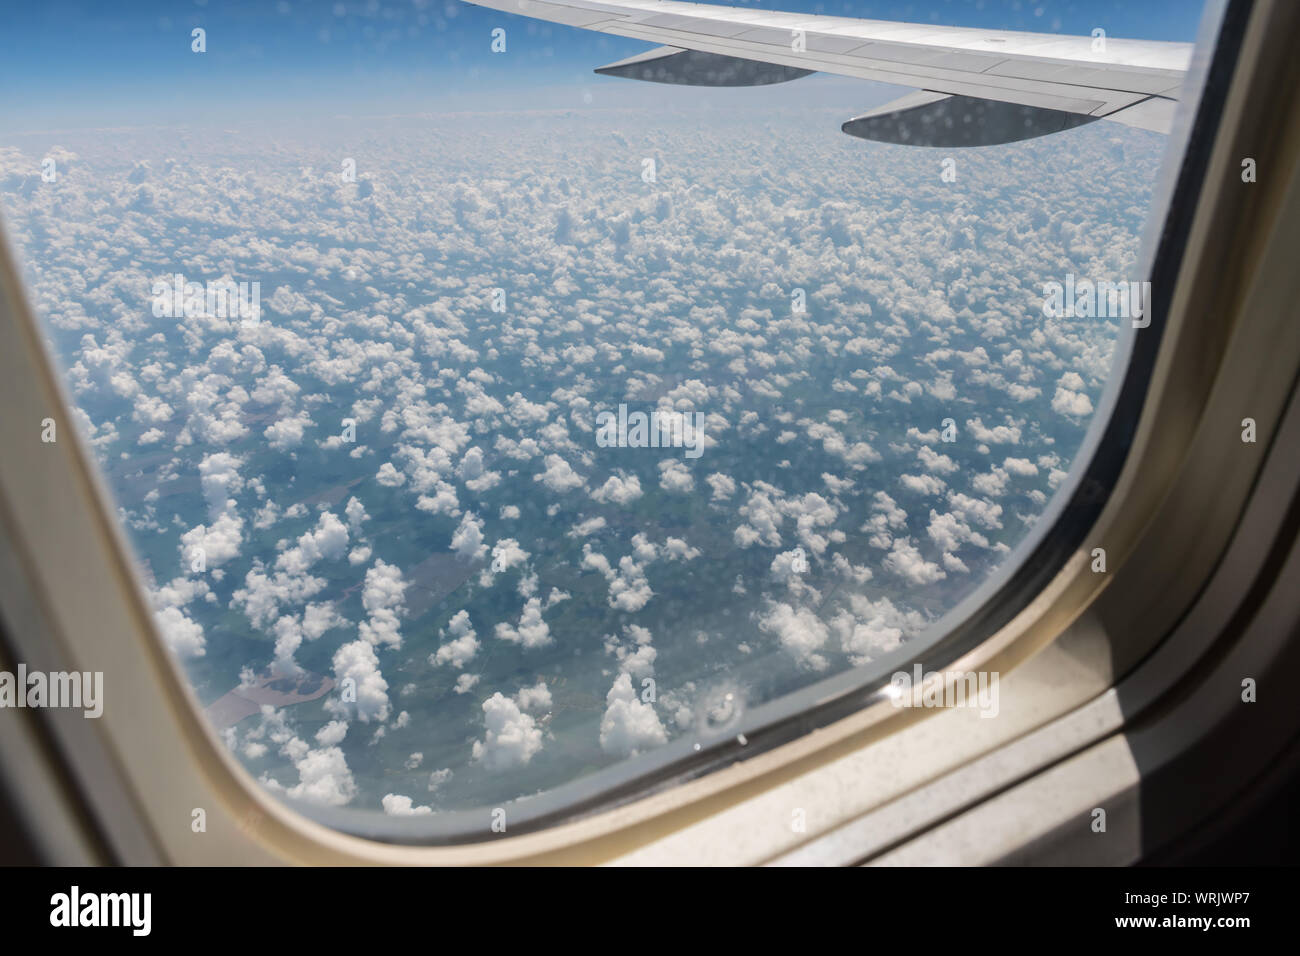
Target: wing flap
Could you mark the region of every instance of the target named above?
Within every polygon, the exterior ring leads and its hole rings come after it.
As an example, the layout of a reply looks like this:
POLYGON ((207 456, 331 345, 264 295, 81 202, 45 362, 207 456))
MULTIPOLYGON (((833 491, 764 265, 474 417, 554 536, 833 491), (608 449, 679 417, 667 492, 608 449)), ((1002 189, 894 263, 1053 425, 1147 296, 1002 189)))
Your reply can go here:
POLYGON ((775 64, 668 46, 664 46, 596 69, 595 73, 651 82, 710 87, 747 87, 786 82, 808 75, 813 71, 775 64))
POLYGON ((1161 97, 1153 97, 1109 115, 1105 119, 1132 127, 1162 133, 1168 133, 1172 127, 1177 101, 1161 97))
POLYGON ((856 137, 881 142, 912 146, 958 148, 998 145, 1047 135, 1096 121, 1095 117, 1069 112, 928 91, 918 91, 847 121, 841 128, 843 132, 856 137))
POLYGON ((1134 73, 1115 68, 1102 68, 1063 64, 1052 61, 1039 62, 1024 60, 1006 60, 993 65, 987 72, 992 75, 1060 83, 1149 95, 1159 95, 1181 85, 1181 81, 1171 82, 1171 78, 1163 74, 1134 73))

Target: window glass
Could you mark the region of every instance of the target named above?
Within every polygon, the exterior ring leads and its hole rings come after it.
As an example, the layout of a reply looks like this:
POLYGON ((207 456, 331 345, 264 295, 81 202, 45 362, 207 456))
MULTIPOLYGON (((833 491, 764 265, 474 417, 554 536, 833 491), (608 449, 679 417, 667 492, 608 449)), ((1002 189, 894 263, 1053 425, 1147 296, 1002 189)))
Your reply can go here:
MULTIPOLYGON (((986 582, 1038 520, 1071 469, 1143 290, 1136 252, 1168 137, 1111 121, 981 148, 898 145, 847 135, 840 126, 909 90, 824 72, 773 85, 716 88, 643 82, 591 72, 654 45, 452 2, 40 5, 11 10, 0 46, 0 209, 67 387, 135 549, 160 630, 226 745, 267 788, 294 800, 408 816, 495 807, 623 766, 628 758, 740 735, 748 713, 834 675, 899 667, 913 639, 986 582)), ((744 8, 1092 37, 1191 42, 1200 2, 779 3, 744 8)))

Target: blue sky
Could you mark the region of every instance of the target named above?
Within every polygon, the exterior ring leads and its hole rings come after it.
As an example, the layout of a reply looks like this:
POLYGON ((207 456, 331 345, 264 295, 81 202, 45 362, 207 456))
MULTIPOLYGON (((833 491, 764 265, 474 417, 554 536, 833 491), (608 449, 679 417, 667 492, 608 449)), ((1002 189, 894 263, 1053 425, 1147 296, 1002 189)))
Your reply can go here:
MULTIPOLYGON (((0 125, 12 132, 41 129, 217 123, 283 116, 286 108, 313 113, 377 114, 453 109, 465 94, 538 87, 595 86, 623 81, 592 76, 591 68, 647 48, 644 43, 526 20, 450 0, 347 0, 292 0, 222 3, 194 0, 117 3, 55 0, 38 4, 9 4, 0 36, 0 83, 8 94, 0 108, 0 125), (508 29, 507 55, 490 53, 490 30, 499 25, 508 29), (191 53, 189 33, 196 26, 207 30, 207 53, 191 53)), ((1201 0, 857 0, 762 0, 749 6, 852 16, 1085 35, 1100 24, 1111 36, 1177 40, 1194 39, 1201 0)))

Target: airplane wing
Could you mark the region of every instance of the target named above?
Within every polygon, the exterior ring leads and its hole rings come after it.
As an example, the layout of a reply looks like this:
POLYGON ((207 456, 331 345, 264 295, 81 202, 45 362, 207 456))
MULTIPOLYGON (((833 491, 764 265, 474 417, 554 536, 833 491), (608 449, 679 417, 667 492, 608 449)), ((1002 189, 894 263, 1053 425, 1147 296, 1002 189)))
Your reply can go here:
POLYGON ((1167 134, 1191 55, 1192 44, 936 26, 740 8, 665 0, 467 0, 475 5, 556 23, 660 44, 655 49, 597 69, 597 73, 656 82, 708 86, 760 86, 821 72, 916 88, 916 92, 843 123, 842 131, 861 138, 912 145, 954 147, 990 145, 1037 137, 1102 119, 1167 134))

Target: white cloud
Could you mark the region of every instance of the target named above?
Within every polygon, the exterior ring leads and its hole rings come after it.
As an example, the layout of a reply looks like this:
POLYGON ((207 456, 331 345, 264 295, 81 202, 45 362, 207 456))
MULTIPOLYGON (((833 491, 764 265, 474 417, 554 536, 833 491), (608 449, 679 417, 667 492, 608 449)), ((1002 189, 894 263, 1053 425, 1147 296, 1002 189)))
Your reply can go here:
POLYGON ((552 697, 549 689, 544 681, 539 681, 536 685, 522 689, 517 696, 518 705, 522 710, 529 711, 539 710, 544 711, 549 710, 552 706, 552 697))
POLYGON ((562 457, 555 454, 546 455, 545 462, 546 468, 543 473, 535 476, 535 480, 543 482, 550 490, 558 494, 562 494, 582 486, 583 480, 562 457))
POLYGON ((180 541, 181 560, 188 567, 193 565, 201 550, 204 565, 211 568, 219 567, 239 556, 242 542, 243 519, 231 511, 225 511, 207 525, 199 525, 182 535, 180 541))
POLYGON ((357 788, 343 751, 336 746, 309 750, 293 762, 299 775, 299 783, 286 790, 287 795, 293 798, 325 805, 337 806, 349 803, 356 796, 357 788))
POLYGON ((667 733, 653 705, 642 701, 633 687, 631 677, 627 672, 620 672, 606 697, 607 704, 600 726, 600 745, 606 752, 623 756, 632 755, 660 746, 667 742, 667 733))
POLYGON ((242 458, 225 452, 204 455, 199 467, 201 488, 214 518, 225 509, 227 500, 232 498, 242 490, 244 483, 239 473, 239 469, 244 463, 242 458))
POLYGON ((461 674, 458 678, 453 691, 458 694, 464 694, 469 692, 481 681, 481 675, 461 674))
POLYGON ((667 537, 662 547, 664 557, 670 561, 691 561, 698 557, 701 553, 700 549, 691 547, 685 539, 672 537, 667 537))
POLYGON ((759 626, 761 630, 775 635, 783 648, 791 654, 799 665, 818 671, 825 670, 829 663, 821 651, 829 636, 828 628, 811 609, 794 607, 785 603, 775 602, 759 619, 759 626))
POLYGON ((369 516, 363 504, 355 497, 350 497, 345 507, 345 512, 351 532, 355 534, 360 531, 362 523, 367 520, 369 516))
POLYGON ((1085 392, 1071 390, 1064 385, 1058 385, 1051 404, 1052 409, 1061 414, 1074 418, 1081 419, 1091 415, 1094 409, 1091 400, 1085 392))
POLYGON ((281 419, 265 429, 263 433, 270 446, 282 452, 288 451, 302 444, 305 429, 313 424, 310 418, 306 412, 299 412, 296 416, 281 419))
POLYGON ((341 720, 333 720, 319 729, 315 736, 316 742, 325 747, 335 746, 343 742, 346 736, 349 722, 341 720))
POLYGON ((155 612, 155 619, 160 632, 169 649, 180 658, 185 659, 204 656, 206 652, 206 642, 202 626, 190 618, 179 607, 171 606, 155 612))
POLYGON ((625 505, 640 498, 643 494, 639 479, 636 475, 626 476, 620 474, 609 477, 601 487, 592 491, 589 497, 601 503, 611 502, 620 505, 625 505))
POLYGON ((672 494, 687 494, 694 490, 694 479, 686 465, 678 459, 668 459, 659 463, 660 477, 660 487, 672 494))
POLYGON ((734 494, 736 489, 736 483, 734 479, 723 473, 712 473, 705 478, 712 491, 711 501, 725 501, 734 494))
POLYGON ((398 487, 406 482, 406 475, 396 469, 391 462, 385 462, 380 468, 375 478, 379 484, 388 487, 398 487))
POLYGON ((552 643, 549 627, 542 617, 541 599, 534 597, 527 601, 517 626, 513 626, 507 623, 497 623, 495 632, 498 639, 518 644, 525 648, 535 648, 545 646, 552 643))
POLYGON ((873 601, 861 595, 854 595, 850 598, 851 610, 844 609, 832 619, 831 626, 853 666, 859 666, 897 649, 905 639, 923 630, 929 622, 921 613, 900 608, 885 597, 873 601))
POLYGON ((361 637, 372 644, 386 644, 395 648, 400 646, 399 618, 406 611, 403 603, 406 584, 400 568, 377 559, 375 563, 366 573, 362 595, 363 605, 369 614, 369 620, 360 624, 359 631, 361 637))
POLYGON ((449 664, 456 668, 462 668, 473 659, 480 646, 466 610, 462 609, 451 618, 445 631, 440 633, 440 637, 450 634, 452 639, 441 646, 429 659, 430 663, 435 666, 449 664))
POLYGON ((566 536, 576 538, 587 537, 603 529, 607 524, 606 519, 602 516, 596 516, 596 517, 584 520, 573 526, 566 534, 566 536))
POLYGON ((925 496, 937 495, 945 491, 946 485, 944 481, 930 474, 918 475, 902 474, 899 478, 899 484, 912 493, 925 496))
POLYGON ((483 740, 476 740, 472 747, 472 759, 491 770, 500 771, 527 764, 542 748, 542 733, 532 716, 522 712, 518 704, 498 692, 483 702, 482 707, 485 717, 486 732, 483 740))
POLYGON ((346 551, 349 539, 348 529, 332 512, 323 512, 319 518, 315 529, 300 536, 295 547, 289 549, 282 553, 276 563, 276 569, 291 574, 302 574, 321 559, 336 560, 342 557, 346 551))
POLYGON ((517 540, 513 538, 503 538, 493 545, 490 570, 495 573, 503 572, 515 567, 523 567, 529 559, 529 553, 521 548, 517 540))
POLYGON ((945 573, 937 565, 924 559, 909 538, 898 538, 894 540, 892 549, 882 562, 883 567, 912 584, 920 586, 933 583, 946 577, 945 573))
POLYGON ((462 560, 471 561, 480 559, 486 555, 488 549, 485 543, 483 534, 484 522, 471 512, 466 512, 451 539, 451 549, 462 560))
POLYGON ((430 806, 415 806, 411 797, 390 793, 384 796, 381 801, 384 813, 393 816, 410 816, 429 815, 434 812, 430 806))
POLYGON ((386 720, 389 712, 388 685, 380 672, 377 655, 371 643, 365 640, 359 640, 340 646, 333 656, 333 669, 336 681, 340 685, 335 692, 342 712, 347 713, 354 709, 357 718, 365 722, 386 720), (350 681, 355 693, 355 702, 342 702, 344 681, 350 681))

